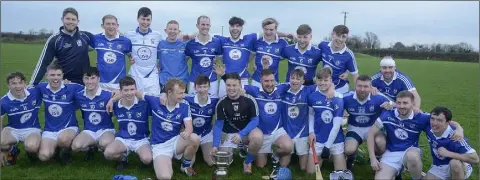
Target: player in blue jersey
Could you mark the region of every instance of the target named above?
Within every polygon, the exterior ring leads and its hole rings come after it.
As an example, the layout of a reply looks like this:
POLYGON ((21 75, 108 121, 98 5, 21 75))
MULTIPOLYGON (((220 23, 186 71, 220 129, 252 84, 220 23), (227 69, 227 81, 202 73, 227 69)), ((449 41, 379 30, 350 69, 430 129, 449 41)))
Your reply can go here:
MULTIPOLYGON (((413 107, 414 95, 408 91, 403 91, 398 93, 396 99, 396 108, 392 110, 384 111, 382 113, 368 132, 367 142, 370 160, 372 168, 375 172, 375 179, 391 179, 395 177, 395 175, 401 172, 402 167, 406 167, 410 173, 413 179, 420 179, 421 177, 423 165, 421 159, 421 151, 418 147, 419 137, 421 131, 426 131, 428 125, 430 120, 430 115, 423 113, 414 113, 414 105, 413 107), (384 143, 386 143, 386 150, 382 155, 380 162, 376 158, 375 149, 381 150, 384 143), (382 134, 380 130, 384 128, 385 130, 385 138, 382 142, 378 140, 376 136, 382 134)), ((451 120, 450 124, 456 127, 458 136, 463 138, 463 130, 459 124, 451 120)))
POLYGON ((38 84, 36 87, 40 91, 45 107, 45 123, 39 153, 39 159, 42 161, 47 161, 56 153, 60 160, 61 164, 65 164, 71 162, 71 145, 74 138, 78 133, 78 124, 75 112, 75 105, 73 101, 76 93, 82 90, 84 86, 74 83, 64 84, 63 80, 63 72, 61 67, 58 64, 54 63, 47 67, 47 72, 46 77, 48 83, 43 82, 38 84), (55 149, 57 147, 61 148, 61 151, 55 149))
POLYGON ((395 100, 398 93, 405 90, 409 91, 413 93, 415 97, 414 104, 416 111, 420 111, 421 99, 413 83, 409 77, 396 69, 396 65, 394 59, 390 56, 384 56, 380 62, 380 67, 381 67, 380 71, 372 75, 372 84, 374 93, 380 92, 386 95, 392 99, 395 100))
POLYGON ((355 82, 358 77, 358 69, 354 54, 346 45, 345 43, 348 37, 349 31, 348 27, 342 25, 338 25, 333 28, 331 36, 333 41, 327 42, 322 42, 317 46, 322 52, 323 63, 323 67, 331 67, 333 71, 332 78, 334 84, 337 91, 343 94, 349 92, 349 87, 348 76, 344 76, 347 71, 353 76, 353 82, 355 82))
POLYGON ((117 161, 117 170, 121 170, 127 167, 127 157, 130 151, 138 154, 141 162, 145 165, 149 165, 152 161, 152 152, 150 147, 149 136, 150 134, 148 118, 150 114, 150 107, 146 101, 140 100, 136 97, 137 90, 136 87, 136 83, 134 79, 128 76, 126 76, 119 81, 120 89, 120 95, 112 98, 108 104, 107 111, 111 112, 112 110, 117 119, 119 125, 119 129, 115 136, 115 140, 107 146, 104 152, 105 159, 117 161))
POLYGON ((193 132, 199 136, 200 136, 200 144, 203 155, 203 159, 207 165, 212 166, 213 164, 211 156, 211 150, 213 141, 212 128, 212 121, 215 114, 215 107, 219 100, 219 98, 215 96, 207 94, 210 87, 210 81, 206 75, 200 75, 195 78, 195 86, 196 94, 190 94, 185 97, 185 100, 189 103, 190 107, 191 114, 193 121, 193 132))
POLYGON ((106 105, 112 96, 112 92, 101 88, 99 84, 101 78, 99 70, 95 67, 90 67, 85 72, 83 79, 85 85, 85 89, 75 94, 75 106, 81 109, 84 125, 84 130, 75 137, 72 143, 72 150, 75 152, 87 152, 84 160, 89 160, 93 159, 94 154, 99 149, 103 151, 114 139, 114 135, 115 131, 111 116, 106 110, 106 105))
POLYGON ((437 106, 430 112, 430 124, 426 131, 426 135, 429 142, 433 163, 425 178, 426 180, 441 179, 468 179, 473 171, 472 164, 479 164, 479 158, 474 148, 469 145, 466 137, 458 141, 454 141, 450 139, 455 129, 449 124, 453 116, 451 111, 445 107, 437 106))
POLYGON ((355 83, 355 90, 345 94, 343 99, 344 103, 344 108, 349 115, 348 118, 348 132, 346 133, 345 144, 345 154, 347 157, 347 169, 352 170, 353 165, 358 148, 367 137, 369 129, 373 125, 384 109, 390 110, 394 107, 394 102, 384 95, 380 93, 375 95, 371 94, 371 78, 367 75, 360 75, 355 83))
POLYGON ((92 42, 92 46, 96 49, 97 55, 97 66, 100 73, 100 85, 102 89, 113 91, 119 91, 118 81, 126 75, 126 55, 130 56, 132 49, 132 44, 130 40, 124 36, 119 34, 118 29, 119 25, 116 17, 112 15, 105 15, 102 19, 102 27, 105 31, 103 33, 97 34, 92 42))
POLYGON ((222 76, 222 79, 225 81, 226 85, 227 96, 222 97, 216 107, 217 118, 213 128, 213 143, 212 154, 216 153, 218 149, 231 152, 233 148, 241 148, 237 145, 242 144, 248 145, 248 152, 243 163, 243 170, 245 174, 252 174, 252 163, 255 159, 262 145, 263 139, 263 132, 257 127, 259 122, 259 116, 257 103, 253 97, 249 95, 242 95, 240 90, 242 86, 240 76, 236 73, 230 73, 222 76), (226 136, 221 135, 226 132, 226 136))
POLYGON ((190 57, 192 60, 192 64, 190 76, 190 82, 188 88, 189 94, 195 92, 194 83, 194 79, 197 75, 202 74, 208 76, 210 80, 210 88, 209 93, 212 95, 218 95, 218 86, 217 75, 214 71, 214 66, 216 66, 216 56, 221 55, 222 51, 222 45, 220 39, 216 38, 209 34, 210 26, 210 18, 202 15, 203 16, 198 17, 196 26, 199 32, 196 38, 192 40, 187 43, 185 51, 185 55, 190 57))
MULTIPOLYGON (((257 33, 246 34, 242 35, 243 26, 245 22, 243 19, 233 16, 229 21, 229 27, 230 37, 214 36, 221 40, 223 51, 222 57, 223 63, 226 68, 226 73, 230 73, 234 72, 239 74, 242 79, 242 84, 249 84, 248 79, 250 77, 250 73, 248 71, 248 65, 252 53, 253 47, 256 42, 257 38, 257 33)), ((224 81, 220 81, 219 92, 219 97, 222 97, 226 95, 226 91, 223 90, 226 88, 224 81)))
MULTIPOLYGON (((38 116, 38 111, 42 101, 41 96, 35 88, 30 88, 26 89, 26 79, 23 73, 19 72, 15 72, 8 75, 6 79, 9 91, 1 98, 0 107, 1 123, 5 125, 4 120, 8 118, 8 122, 1 132, 1 140, 0 144, 2 157, 9 155, 8 161, 9 166, 15 164, 17 158, 20 151, 16 146, 17 143, 24 142, 25 150, 30 160, 32 161, 36 159, 40 144, 41 138, 41 131, 38 116)), ((4 161, 1 157, 0 161, 4 161)))
MULTIPOLYGON (((322 68, 316 75, 316 81, 317 87, 315 92, 310 94, 308 97, 307 103, 309 107, 309 136, 308 141, 311 146, 315 146, 316 154, 317 155, 323 157, 318 159, 321 166, 323 159, 328 159, 331 153, 335 170, 346 170, 344 151, 344 136, 343 131, 341 128, 344 106, 341 94, 337 92, 333 98, 329 99, 326 94, 332 85, 332 69, 328 68, 322 68)), ((315 172, 313 156, 309 155, 307 165, 307 172, 311 173, 315 172)), ((311 149, 308 154, 312 154, 311 149)))
POLYGON ((296 69, 300 69, 304 71, 305 85, 310 85, 314 84, 314 79, 318 64, 322 61, 322 54, 321 50, 311 44, 312 34, 312 30, 310 26, 306 24, 303 24, 298 27, 296 32, 297 36, 296 38, 297 42, 295 45, 291 45, 285 48, 282 52, 282 57, 288 60, 288 68, 285 82, 289 82, 291 72, 296 69))
POLYGON ((259 108, 259 124, 258 126, 264 135, 263 138, 263 143, 256 160, 255 160, 257 167, 263 168, 267 163, 267 154, 273 153, 272 146, 275 146, 275 154, 273 154, 273 158, 274 162, 279 161, 280 166, 285 167, 289 164, 291 154, 293 147, 293 143, 291 139, 285 131, 283 127, 281 116, 283 111, 281 99, 284 94, 288 89, 286 84, 275 85, 275 80, 273 71, 269 69, 264 69, 261 73, 261 79, 262 89, 255 86, 248 85, 244 85, 245 92, 253 97, 254 97, 259 108))
POLYGON ((279 68, 279 64, 282 59, 281 55, 284 48, 288 46, 288 44, 286 40, 282 38, 279 38, 279 34, 277 33, 277 29, 279 24, 278 21, 273 18, 266 18, 262 23, 263 33, 263 37, 259 37, 256 44, 254 46, 255 57, 254 68, 255 70, 252 76, 252 80, 251 84, 260 88, 261 88, 261 82, 260 84, 261 74, 260 76, 262 70, 268 68, 274 72, 275 82, 279 82, 278 72, 279 68), (268 67, 263 67, 265 66, 262 59, 264 59, 267 58, 268 62, 268 67))

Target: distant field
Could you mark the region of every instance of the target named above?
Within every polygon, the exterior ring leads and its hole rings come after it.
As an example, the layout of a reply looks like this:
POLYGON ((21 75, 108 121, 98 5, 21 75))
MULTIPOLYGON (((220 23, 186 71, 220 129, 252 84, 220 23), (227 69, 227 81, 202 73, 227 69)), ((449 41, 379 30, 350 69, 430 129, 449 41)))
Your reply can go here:
MULTIPOLYGON (((398 69, 410 76, 422 98, 422 110, 429 111, 437 105, 443 105, 449 107, 453 111, 455 120, 461 123, 465 130, 465 135, 471 144, 478 152, 479 120, 479 63, 464 63, 412 60, 396 60, 398 69)), ((2 179, 110 179, 116 174, 127 174, 136 176, 140 178, 155 178, 153 167, 144 168, 134 153, 129 158, 129 167, 120 173, 115 170, 113 162, 105 160, 100 153, 96 154, 94 162, 84 162, 82 153, 74 154, 73 163, 67 166, 63 167, 54 161, 43 163, 39 161, 30 165, 23 151, 16 166, 3 168, 1 172, 2 179)), ((0 93, 5 94, 8 90, 5 84, 6 75, 11 72, 18 71, 25 72, 28 81, 36 64, 43 45, 15 44, 1 44, 0 65, 0 79, 2 84, 0 93)), ((241 170, 241 159, 237 157, 229 169, 231 179, 260 179, 262 175, 267 175, 271 172, 270 168, 259 169, 253 168, 254 174, 250 176, 244 176, 241 170)), ((210 179, 214 169, 206 166, 202 160, 198 160, 194 167, 199 173, 197 177, 189 178, 179 172, 179 162, 174 163, 174 179, 206 179, 210 179)), ((361 74, 371 75, 379 70, 379 59, 371 56, 356 54, 356 58, 361 74)), ((353 171, 356 179, 372 179, 374 174, 368 162, 364 161, 356 164, 353 171)), ((427 171, 431 163, 431 156, 425 136, 422 133, 420 144, 425 145, 422 149, 423 155, 424 171, 427 171)), ((313 179, 315 176, 301 172, 297 164, 297 158, 293 155, 290 167, 294 174, 294 179, 313 179)), ((333 167, 331 163, 326 162, 322 169, 325 179, 333 167)), ((283 82, 286 71, 286 64, 284 60, 281 64, 280 77, 283 82)), ((470 179, 479 179, 478 172, 478 166, 474 166, 474 172, 470 179)), ((39 115, 43 128, 43 108, 41 108, 39 115)), ((94 66, 95 52, 90 54, 92 64, 94 66)), ((77 111, 77 117, 81 121, 81 114, 77 111)), ((411 177, 404 173, 404 180, 411 177)), ((83 122, 78 123, 83 127, 83 122)))

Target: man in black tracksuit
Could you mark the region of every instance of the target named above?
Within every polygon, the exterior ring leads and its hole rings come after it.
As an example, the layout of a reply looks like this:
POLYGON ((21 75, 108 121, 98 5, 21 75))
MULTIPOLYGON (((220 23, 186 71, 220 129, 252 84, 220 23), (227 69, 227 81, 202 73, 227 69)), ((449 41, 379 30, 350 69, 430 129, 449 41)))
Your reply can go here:
POLYGON ((80 31, 77 26, 78 24, 78 12, 73 8, 67 8, 63 11, 62 22, 63 20, 63 25, 57 33, 51 35, 48 39, 41 53, 40 57, 31 77, 29 85, 37 85, 42 79, 46 72, 46 68, 56 57, 56 62, 61 66, 64 73, 64 78, 76 83, 84 85, 82 79, 84 70, 90 66, 89 55, 88 57, 89 47, 93 40, 93 36, 90 32, 80 31))

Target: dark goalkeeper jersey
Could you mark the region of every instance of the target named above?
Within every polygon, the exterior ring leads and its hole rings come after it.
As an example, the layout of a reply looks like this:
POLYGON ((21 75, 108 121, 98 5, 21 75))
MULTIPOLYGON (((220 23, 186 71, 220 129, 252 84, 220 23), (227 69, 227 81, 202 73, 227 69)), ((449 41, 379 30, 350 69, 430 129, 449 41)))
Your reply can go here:
POLYGON ((223 127, 223 132, 228 133, 237 133, 241 130, 245 128, 252 118, 258 116, 258 108, 254 98, 249 95, 243 95, 238 98, 239 99, 233 100, 227 96, 223 97, 219 102, 216 107, 217 111, 217 119, 225 120, 223 127))

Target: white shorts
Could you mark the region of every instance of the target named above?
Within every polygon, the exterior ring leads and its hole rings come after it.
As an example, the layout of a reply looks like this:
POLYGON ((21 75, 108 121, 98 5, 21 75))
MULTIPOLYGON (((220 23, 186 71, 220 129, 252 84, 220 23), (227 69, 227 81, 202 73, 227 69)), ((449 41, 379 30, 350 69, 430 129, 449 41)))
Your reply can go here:
POLYGON ((152 72, 148 78, 139 77, 133 76, 131 77, 135 79, 136 83, 137 90, 140 90, 144 92, 149 95, 156 96, 160 96, 161 87, 160 89, 160 87, 158 73, 152 72))
POLYGON ((281 136, 284 135, 288 136, 288 135, 284 129, 283 127, 274 131, 269 135, 264 135, 263 142, 262 146, 259 152, 260 153, 273 153, 272 148, 272 146, 277 139, 281 136))
POLYGON ((11 135, 18 141, 15 143, 24 142, 27 137, 35 133, 39 135, 41 135, 41 129, 37 128, 31 128, 17 129, 10 127, 4 127, 10 129, 10 131, 11 135))
POLYGON ((133 152, 137 153, 138 148, 139 148, 144 145, 149 145, 149 141, 148 138, 140 139, 142 140, 136 140, 126 139, 119 137, 117 137, 114 139, 119 141, 125 146, 127 150, 127 154, 129 152, 133 152))
MULTIPOLYGON (((218 81, 214 81, 210 82, 209 94, 211 95, 218 96, 218 81)), ((188 93, 188 94, 192 94, 197 92, 196 91, 194 87, 194 82, 189 82, 188 93)))
POLYGON ((111 91, 109 90, 120 90, 119 85, 120 84, 108 83, 100 83, 100 87, 103 89, 111 91))
POLYGON ((68 130, 73 130, 76 136, 78 134, 79 130, 79 128, 77 127, 68 127, 59 131, 54 132, 50 131, 44 131, 42 134, 42 138, 47 138, 57 141, 58 137, 63 131, 68 130))
POLYGON ((303 155, 307 155, 309 151, 308 137, 303 137, 299 138, 296 138, 292 139, 295 148, 295 152, 298 156, 303 155))
MULTIPOLYGON (((368 135, 368 131, 369 131, 371 127, 358 127, 350 125, 348 125, 348 130, 347 132, 351 131, 354 132, 361 137, 364 142, 366 140, 368 135)), ((347 137, 345 138, 349 138, 351 137, 347 137)))
POLYGON ((99 130, 95 132, 94 132, 90 130, 83 130, 83 132, 84 132, 94 139, 97 143, 98 142, 101 136, 106 132, 112 132, 114 136, 115 134, 115 129, 103 129, 99 130))
POLYGON ((259 88, 262 89, 262 87, 261 83, 252 79, 251 84, 251 85, 259 88))
POLYGON ((338 88, 337 87, 335 91, 342 94, 342 95, 349 92, 349 84, 347 83, 342 87, 338 88))
MULTIPOLYGON (((220 79, 220 83, 218 91, 218 97, 220 97, 220 98, 224 96, 226 96, 226 86, 225 81, 221 80, 220 79)), ((244 79, 246 78, 242 79, 241 80, 241 84, 244 85, 248 85, 249 83, 248 84, 248 79, 244 79)))
MULTIPOLYGON (((342 143, 336 143, 332 144, 332 145, 329 150, 330 150, 331 155, 336 155, 343 154, 344 152, 344 142, 340 142, 342 143)), ((317 155, 319 155, 321 154, 323 150, 324 144, 317 142, 315 144, 315 150, 317 155)), ((311 149, 309 149, 309 153, 311 154, 313 153, 311 149)))
POLYGON ((213 130, 211 131, 207 134, 201 137, 200 141, 200 145, 208 143, 213 143, 213 130))
MULTIPOLYGON (((446 165, 438 166, 432 165, 428 173, 432 174, 439 178, 443 180, 450 179, 451 179, 451 170, 449 165, 448 164, 446 165)), ((464 162, 463 162, 465 170, 465 179, 468 179, 471 174, 473 170, 472 165, 464 162)))
POLYGON ((167 156, 171 158, 174 157, 177 159, 181 159, 182 155, 183 157, 183 153, 181 154, 176 154, 176 148, 178 139, 180 136, 178 135, 163 143, 152 145, 152 150, 153 158, 154 160, 157 156, 162 155, 167 156))
POLYGON ((382 157, 380 160, 380 162, 385 164, 397 170, 397 174, 401 169, 404 165, 403 161, 405 155, 409 149, 413 148, 419 151, 420 155, 421 154, 421 150, 419 148, 415 147, 411 147, 404 151, 400 151, 392 152, 387 150, 382 156, 382 157))

